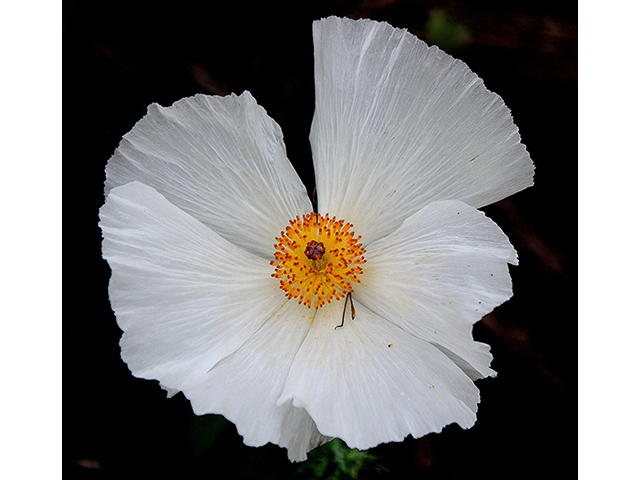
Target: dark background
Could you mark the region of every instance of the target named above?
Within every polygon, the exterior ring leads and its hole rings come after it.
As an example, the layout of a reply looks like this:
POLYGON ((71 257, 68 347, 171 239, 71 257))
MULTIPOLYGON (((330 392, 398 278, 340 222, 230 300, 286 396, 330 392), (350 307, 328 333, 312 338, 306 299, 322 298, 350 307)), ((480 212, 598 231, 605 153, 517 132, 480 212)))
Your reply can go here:
POLYGON ((438 43, 470 66, 508 105, 536 167, 535 186, 483 210, 502 227, 519 253, 520 265, 511 269, 515 296, 475 326, 475 339, 491 344, 497 378, 478 381, 482 397, 476 425, 470 431, 449 425, 442 433, 373 448, 387 472, 366 474, 364 478, 528 478, 565 475, 575 466, 576 413, 577 227, 577 4, 557 1, 497 2, 360 1, 232 2, 152 2, 67 0, 63 5, 64 113, 67 202, 67 218, 73 234, 67 236, 67 251, 73 252, 67 271, 67 304, 64 326, 64 473, 86 478, 116 478, 136 474, 149 478, 296 478, 297 464, 290 464, 283 449, 272 445, 257 449, 244 446, 233 425, 216 416, 195 417, 182 393, 168 401, 157 383, 134 378, 119 357, 119 331, 107 298, 109 267, 101 258, 98 210, 103 203, 104 166, 122 138, 143 115, 152 101, 167 106, 181 98, 199 93, 224 95, 248 90, 284 130, 288 156, 311 192, 314 186, 308 137, 314 106, 311 21, 329 15, 372 18, 405 28, 430 43, 438 43), (446 17, 458 29, 454 39, 437 33, 434 21, 446 17))

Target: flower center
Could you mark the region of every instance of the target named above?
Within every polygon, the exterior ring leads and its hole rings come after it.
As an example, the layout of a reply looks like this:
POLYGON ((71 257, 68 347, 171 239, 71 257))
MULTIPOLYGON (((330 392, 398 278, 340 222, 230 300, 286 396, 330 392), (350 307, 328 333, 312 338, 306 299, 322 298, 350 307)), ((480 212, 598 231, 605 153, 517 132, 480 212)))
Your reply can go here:
POLYGON ((353 225, 341 220, 311 213, 290 221, 286 228, 276 240, 274 260, 270 262, 275 268, 275 273, 271 275, 280 280, 280 286, 288 298, 298 298, 298 303, 317 309, 335 298, 338 299, 353 291, 352 284, 361 282, 356 275, 364 273, 360 265, 366 262, 363 256, 365 251, 360 242, 360 236, 354 238, 353 225))

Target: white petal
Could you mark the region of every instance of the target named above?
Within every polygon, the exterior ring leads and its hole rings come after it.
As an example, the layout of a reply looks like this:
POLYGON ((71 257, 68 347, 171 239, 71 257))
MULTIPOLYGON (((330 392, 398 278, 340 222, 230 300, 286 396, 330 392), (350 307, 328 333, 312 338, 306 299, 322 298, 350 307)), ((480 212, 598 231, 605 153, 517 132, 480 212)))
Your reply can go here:
POLYGON ((431 344, 411 335, 375 314, 355 301, 356 316, 353 320, 348 315, 342 328, 334 329, 341 321, 344 302, 332 302, 319 311, 305 340, 297 354, 279 403, 293 402, 307 410, 323 434, 341 438, 352 448, 366 449, 383 442, 399 441, 410 434, 417 438, 431 432, 438 432, 447 424, 455 422, 468 429, 474 422, 479 395, 474 383, 448 358, 431 344))
POLYGON ((304 186, 287 158, 280 127, 272 120, 249 93, 238 96, 232 95, 224 97, 198 95, 180 100, 167 109, 152 103, 147 114, 123 139, 107 167, 106 192, 119 185, 139 181, 154 188, 171 202, 233 243, 265 258, 272 258, 274 239, 289 220, 300 214, 310 212, 312 208, 304 186))
POLYGON ((459 201, 433 202, 407 219, 397 231, 367 247, 367 264, 356 293, 356 298, 378 314, 408 332, 434 344, 454 360, 474 379, 496 374, 489 367, 491 357, 488 346, 472 341, 472 324, 513 295, 507 263, 517 263, 516 253, 503 232, 481 212, 459 201))
POLYGON ((406 31, 366 19, 356 21, 332 17, 314 23, 316 106, 311 135, 317 186, 319 212, 328 212, 353 223, 365 242, 371 242, 395 230, 403 220, 432 201, 454 199, 479 207, 492 203, 532 185, 533 166, 508 109, 500 97, 488 91, 481 80, 462 62, 454 59, 436 47, 430 47, 406 31))
POLYGON ((261 327, 281 305, 283 297, 276 280, 270 277, 272 269, 266 261, 228 242, 195 219, 173 205, 153 189, 137 182, 112 189, 100 213, 104 239, 102 252, 113 270, 109 290, 111 303, 120 327, 124 332, 121 342, 122 356, 135 376, 150 379, 157 379, 170 394, 178 390, 187 391, 190 385, 220 360, 236 350, 261 327))
POLYGON ((294 301, 288 301, 279 312, 271 317, 267 323, 238 350, 218 363, 215 367, 197 380, 185 393, 192 403, 194 411, 198 414, 214 412, 222 414, 236 425, 246 444, 256 446, 271 442, 287 448, 289 457, 294 462, 306 459, 306 452, 331 439, 319 433, 315 423, 304 409, 293 407, 291 401, 276 404, 296 353, 307 333, 315 312, 300 306, 294 301))
POLYGON ((158 380, 171 396, 180 389, 191 402, 196 414, 221 413, 234 422, 248 445, 260 445, 271 442, 287 447, 291 460, 304 460, 307 451, 329 439, 320 434, 306 411, 289 405, 277 406, 276 402, 295 354, 309 328, 311 311, 286 299, 272 275, 273 269, 266 261, 228 242, 195 219, 173 205, 153 189, 138 182, 112 189, 101 212, 101 225, 104 237, 103 252, 111 267, 110 298, 120 326, 124 331, 121 342, 123 358, 135 376, 158 380))

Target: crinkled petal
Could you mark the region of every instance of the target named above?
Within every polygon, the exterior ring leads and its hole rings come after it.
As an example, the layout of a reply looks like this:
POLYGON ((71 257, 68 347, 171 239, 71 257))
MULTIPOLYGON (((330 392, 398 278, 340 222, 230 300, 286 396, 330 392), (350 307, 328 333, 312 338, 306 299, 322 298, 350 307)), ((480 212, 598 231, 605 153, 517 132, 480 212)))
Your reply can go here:
POLYGON ((454 360, 474 379, 496 374, 489 367, 492 358, 487 345, 472 341, 472 325, 512 295, 511 282, 507 264, 517 262, 517 254, 500 228, 481 212, 459 201, 442 201, 432 203, 410 217, 391 235, 368 246, 366 268, 356 291, 356 298, 376 313, 410 333, 433 344, 454 360))
POLYGON ((277 403, 296 353, 307 334, 315 312, 299 305, 294 301, 288 301, 263 327, 235 352, 222 360, 190 387, 186 394, 191 400, 194 410, 198 414, 213 412, 220 413, 236 424, 247 445, 260 446, 269 442, 288 448, 288 457, 293 461, 305 460, 308 451, 331 439, 319 433, 315 423, 305 410, 292 405, 292 401, 277 403))
POLYGON ((196 414, 221 413, 234 422, 248 445, 261 445, 272 442, 288 448, 291 460, 303 460, 308 450, 329 440, 320 433, 305 410, 288 405, 277 406, 276 401, 282 390, 287 372, 311 322, 311 311, 285 299, 277 281, 271 277, 272 267, 264 260, 227 241, 194 218, 172 204, 152 188, 137 182, 112 189, 101 212, 101 225, 104 237, 103 252, 111 267, 110 297, 119 325, 124 331, 121 342, 122 356, 135 376, 159 380, 170 396, 180 389, 191 402, 196 414))
POLYGON ((272 269, 267 262, 228 242, 197 220, 173 205, 153 189, 137 181, 112 189, 100 213, 104 239, 103 254, 113 270, 108 293, 119 325, 124 332, 121 342, 122 356, 135 376, 158 380, 171 395, 177 390, 184 391, 219 361, 236 350, 261 327, 280 306, 283 300, 277 281, 270 276, 272 269))
POLYGON ((265 258, 270 258, 273 252, 273 240, 289 220, 300 214, 310 212, 312 207, 304 186, 287 158, 281 129, 246 91, 242 96, 231 95, 224 97, 200 95, 183 99, 166 108, 153 104, 149 107, 148 112, 123 139, 107 166, 106 194, 115 187, 135 180, 152 187, 174 204, 215 231, 229 241, 265 258))
POLYGON ((412 335, 377 315, 358 302, 354 302, 356 313, 355 320, 348 314, 343 327, 335 329, 341 322, 344 305, 342 301, 333 302, 319 310, 290 370, 279 404, 289 404, 307 409, 322 434, 341 438, 352 448, 366 449, 383 442, 400 441, 410 434, 417 438, 431 432, 439 432, 445 425, 455 422, 466 429, 473 425, 479 396, 476 386, 448 357, 431 344, 412 335))
POLYGON ((365 243, 372 242, 394 231, 405 219, 432 201, 455 199, 479 207, 498 201, 533 184, 533 166, 508 109, 499 96, 487 90, 481 79, 464 64, 435 47, 430 47, 406 31, 366 19, 356 21, 332 17, 314 23, 316 109, 311 132, 311 140, 316 176, 319 213, 327 212, 352 222, 365 243))

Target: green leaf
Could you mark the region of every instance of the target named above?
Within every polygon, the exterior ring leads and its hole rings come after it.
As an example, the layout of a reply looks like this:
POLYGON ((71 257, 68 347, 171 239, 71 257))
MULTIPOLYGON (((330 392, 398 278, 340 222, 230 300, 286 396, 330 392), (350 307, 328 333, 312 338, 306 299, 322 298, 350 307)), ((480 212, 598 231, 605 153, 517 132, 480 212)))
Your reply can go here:
POLYGON ((342 480, 357 479, 362 471, 369 470, 382 471, 386 470, 379 465, 377 457, 368 452, 349 448, 341 439, 334 439, 323 446, 314 450, 309 453, 307 461, 301 464, 297 472, 301 478, 314 478, 326 480, 342 480))

